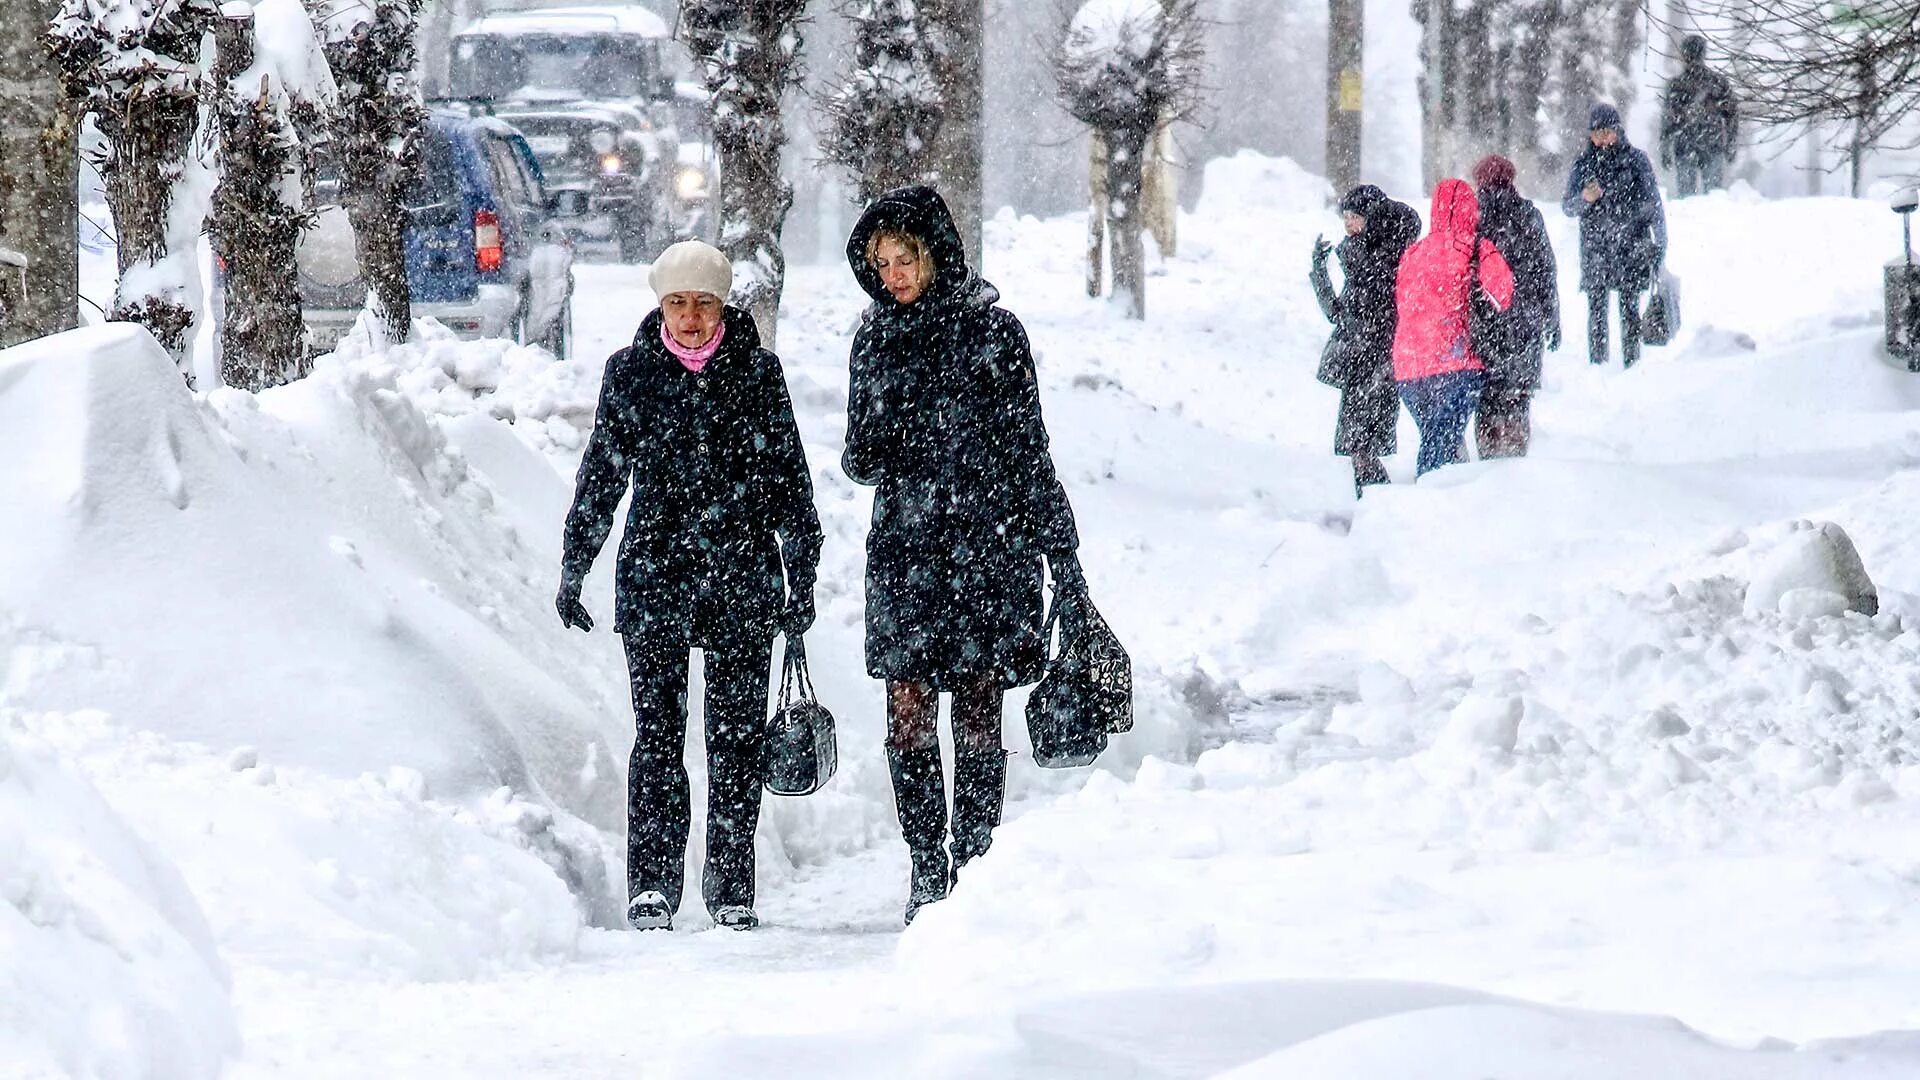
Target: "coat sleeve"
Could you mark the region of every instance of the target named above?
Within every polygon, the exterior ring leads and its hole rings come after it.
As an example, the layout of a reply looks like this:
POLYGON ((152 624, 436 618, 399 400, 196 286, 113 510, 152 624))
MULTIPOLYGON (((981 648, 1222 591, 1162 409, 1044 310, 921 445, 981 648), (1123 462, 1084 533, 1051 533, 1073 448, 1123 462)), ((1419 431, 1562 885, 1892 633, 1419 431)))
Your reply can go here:
POLYGON ((1542 330, 1558 323, 1560 315, 1557 261, 1544 219, 1537 206, 1527 203, 1534 250, 1534 271, 1542 283, 1541 294, 1542 310, 1538 313, 1542 330))
POLYGON ((780 362, 774 354, 763 350, 760 364, 766 441, 764 467, 772 483, 772 517, 781 545, 782 559, 790 587, 796 590, 813 588, 824 537, 814 502, 810 473, 780 362))
POLYGON ((1590 204, 1585 201, 1581 193, 1583 186, 1581 180, 1583 157, 1576 157, 1570 168, 1562 203, 1562 209, 1566 216, 1576 218, 1583 216, 1596 204, 1590 204))
POLYGON ((1328 321, 1337 325, 1339 321, 1339 299, 1333 287, 1325 262, 1315 262, 1310 271, 1310 282, 1313 288, 1321 310, 1328 321))
POLYGON ((843 468, 849 478, 858 483, 872 485, 882 481, 895 441, 895 421, 888 411, 886 376, 878 370, 869 329, 864 325, 856 334, 851 352, 847 431, 843 456, 843 468))
POLYGON ((629 402, 623 391, 626 377, 623 370, 627 349, 610 357, 603 375, 592 433, 576 477, 575 493, 565 524, 563 538, 563 576, 584 579, 610 533, 619 504, 629 486, 633 425, 629 402))
POLYGON ((1658 181, 1649 158, 1643 151, 1635 154, 1635 166, 1640 175, 1640 184, 1644 201, 1641 218, 1659 252, 1664 252, 1667 245, 1667 233, 1663 202, 1658 181))
POLYGON ((1077 551, 1079 540, 1074 515, 1051 458, 1050 445, 1041 412, 1036 370, 1027 333, 1016 317, 1002 311, 996 315, 997 329, 1004 351, 1003 392, 1008 398, 1005 407, 1014 464, 1021 474, 1025 506, 1021 524, 1027 537, 1044 553, 1077 551))
POLYGON ((1482 239, 1479 243, 1479 275, 1481 288, 1501 311, 1510 310, 1514 299, 1515 279, 1511 266, 1496 246, 1490 241, 1482 239))

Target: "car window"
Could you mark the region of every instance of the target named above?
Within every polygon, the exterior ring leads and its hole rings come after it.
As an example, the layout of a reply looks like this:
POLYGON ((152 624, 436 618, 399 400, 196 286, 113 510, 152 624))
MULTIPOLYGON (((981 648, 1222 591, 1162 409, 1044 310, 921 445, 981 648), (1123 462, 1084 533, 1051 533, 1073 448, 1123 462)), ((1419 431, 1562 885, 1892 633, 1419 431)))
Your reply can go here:
POLYGON ((509 138, 497 136, 488 136, 484 142, 492 173, 499 188, 500 197, 516 208, 526 208, 532 204, 529 180, 509 138))
POLYGON ((408 207, 419 207, 458 199, 459 185, 450 145, 442 134, 428 126, 423 133, 421 167, 407 191, 404 201, 408 207))
POLYGON ((515 135, 509 140, 522 174, 524 182, 536 205, 544 205, 546 197, 542 172, 537 159, 523 136, 515 135))

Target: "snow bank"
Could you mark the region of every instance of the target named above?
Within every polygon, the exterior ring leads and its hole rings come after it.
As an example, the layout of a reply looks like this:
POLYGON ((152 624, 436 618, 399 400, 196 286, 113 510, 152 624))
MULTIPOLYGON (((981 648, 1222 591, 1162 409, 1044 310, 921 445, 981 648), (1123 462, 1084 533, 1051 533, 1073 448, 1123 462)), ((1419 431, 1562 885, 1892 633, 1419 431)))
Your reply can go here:
POLYGON ((0 1057, 9 1076, 215 1077, 238 1042, 226 977, 204 915, 175 868, 150 848, 82 777, 26 730, 15 711, 0 708, 0 1057))

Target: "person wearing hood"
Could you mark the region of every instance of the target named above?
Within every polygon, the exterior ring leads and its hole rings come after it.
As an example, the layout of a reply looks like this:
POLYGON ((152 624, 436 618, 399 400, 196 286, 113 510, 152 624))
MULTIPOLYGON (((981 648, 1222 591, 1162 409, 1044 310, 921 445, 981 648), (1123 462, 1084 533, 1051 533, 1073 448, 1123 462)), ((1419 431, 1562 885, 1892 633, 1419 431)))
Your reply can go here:
POLYGON ((725 303, 733 272, 724 254, 703 242, 687 241, 668 248, 652 266, 650 281, 660 306, 644 318, 632 343, 609 357, 564 536, 562 583, 556 603, 563 624, 586 631, 594 624, 581 599, 582 583, 611 530, 618 504, 633 492, 615 570, 615 629, 624 638, 637 730, 630 763, 627 861, 628 923, 636 929, 670 928, 679 908, 690 814, 688 777, 684 762, 690 649, 703 650, 708 799, 703 898, 716 925, 742 930, 754 928, 754 838, 759 814, 771 678, 771 646, 777 632, 797 638, 814 620, 813 592, 822 539, 807 465, 779 359, 763 347, 751 316, 725 303))
POLYGON ((1693 34, 1682 42, 1683 69, 1668 84, 1663 97, 1660 149, 1662 166, 1675 169, 1676 193, 1681 197, 1723 188, 1725 167, 1731 162, 1738 145, 1738 104, 1728 78, 1706 66, 1707 39, 1693 34))
POLYGON ((1618 111, 1611 104, 1594 104, 1590 114, 1589 143, 1570 168, 1562 205, 1565 215, 1579 219, 1581 239, 1581 288, 1589 295, 1589 356, 1593 364, 1605 364, 1609 359, 1608 294, 1617 294, 1621 325, 1623 366, 1629 367, 1638 359, 1641 345, 1640 294, 1647 289, 1664 258, 1667 236, 1662 199, 1648 155, 1628 143, 1618 111))
POLYGON ((1514 277, 1502 252, 1479 234, 1480 210, 1472 187, 1460 179, 1441 180, 1433 196, 1428 235, 1410 247, 1400 263, 1396 286, 1397 323, 1393 342, 1393 375, 1403 398, 1420 431, 1417 474, 1465 459, 1464 434, 1485 380, 1487 359, 1477 354, 1471 335, 1473 297, 1479 292, 1500 312, 1509 309, 1515 292, 1514 277))
POLYGON ((1501 155, 1489 155, 1476 164, 1473 174, 1481 214, 1480 233, 1502 253, 1514 275, 1515 284, 1512 308, 1500 319, 1487 364, 1487 375, 1475 421, 1477 446, 1482 459, 1525 455, 1530 445, 1530 403, 1540 380, 1544 351, 1559 349, 1561 334, 1556 261, 1541 211, 1515 188, 1516 169, 1512 161, 1501 155))
POLYGON ((1397 452, 1397 426, 1400 404, 1394 382, 1392 353, 1396 321, 1395 288, 1400 259, 1419 234, 1420 222, 1416 210, 1388 198, 1378 187, 1363 184, 1349 191, 1340 204, 1346 236, 1335 249, 1322 238, 1314 245, 1310 278, 1323 313, 1334 326, 1331 345, 1338 360, 1332 373, 1341 380, 1341 397, 1334 452, 1351 458, 1357 497, 1370 485, 1389 482, 1382 458, 1397 452), (1343 290, 1336 294, 1327 269, 1328 254, 1337 252, 1343 274, 1343 290))
POLYGON ((947 204, 933 188, 914 186, 888 192, 867 208, 848 240, 846 254, 855 277, 872 299, 853 341, 844 472, 857 483, 877 486, 866 552, 866 661, 869 674, 886 682, 888 761, 900 823, 911 861, 908 923, 924 905, 945 898, 959 868, 986 852, 1001 814, 1007 768, 1001 733, 1003 692, 1038 681, 1046 661, 1042 564, 1052 573, 1058 604, 1085 597, 1074 517, 1051 460, 1029 340, 1018 318, 998 306, 999 292, 971 273, 947 204), (937 726, 939 695, 951 693, 955 751, 950 852, 946 792, 937 726))

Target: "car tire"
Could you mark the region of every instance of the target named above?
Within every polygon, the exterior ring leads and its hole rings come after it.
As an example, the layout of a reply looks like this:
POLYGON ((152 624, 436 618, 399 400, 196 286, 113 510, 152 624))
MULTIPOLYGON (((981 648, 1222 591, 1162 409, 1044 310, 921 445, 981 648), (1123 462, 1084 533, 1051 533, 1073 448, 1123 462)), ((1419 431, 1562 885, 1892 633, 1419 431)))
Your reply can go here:
POLYGON ((570 296, 539 343, 550 352, 556 360, 567 360, 570 347, 573 314, 570 296))

